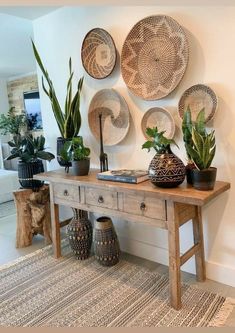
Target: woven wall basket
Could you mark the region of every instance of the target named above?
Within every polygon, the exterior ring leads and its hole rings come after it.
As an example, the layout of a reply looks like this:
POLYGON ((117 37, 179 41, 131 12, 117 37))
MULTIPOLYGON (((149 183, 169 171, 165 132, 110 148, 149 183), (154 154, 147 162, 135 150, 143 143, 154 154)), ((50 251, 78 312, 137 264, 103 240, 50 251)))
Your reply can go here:
POLYGON ((117 144, 124 139, 129 130, 130 118, 129 109, 127 104, 125 100, 118 92, 113 89, 103 89, 96 93, 92 99, 89 109, 88 116, 89 126, 93 135, 94 135, 97 140, 100 140, 99 119, 99 114, 102 113, 102 125, 103 141, 104 145, 113 145, 117 144))
POLYGON ((168 16, 162 15, 148 17, 138 22, 129 33, 123 45, 121 56, 121 68, 123 79, 130 90, 136 95, 146 100, 157 100, 166 96, 176 88, 183 76, 187 66, 189 53, 187 37, 183 29, 175 20, 168 16))
POLYGON ((209 87, 205 85, 201 84, 196 84, 187 89, 180 98, 178 106, 178 110, 181 118, 183 119, 184 112, 187 110, 188 106, 190 107, 193 122, 195 121, 198 114, 204 107, 205 111, 205 122, 207 122, 213 118, 215 114, 217 108, 218 102, 217 97, 214 91, 209 87))
POLYGON ((164 134, 167 138, 171 139, 174 137, 175 131, 175 122, 173 117, 170 112, 169 113, 166 109, 159 107, 155 107, 150 109, 144 114, 144 115, 141 122, 141 127, 144 135, 147 139, 151 139, 147 136, 146 132, 146 128, 149 127, 151 128, 156 127, 158 128, 158 131, 165 131, 165 134, 164 134))
POLYGON ((113 40, 109 33, 103 29, 99 28, 95 28, 88 32, 83 41, 81 52, 81 56, 83 65, 87 73, 91 76, 96 79, 102 79, 110 75, 115 67, 116 61, 116 48, 113 40))

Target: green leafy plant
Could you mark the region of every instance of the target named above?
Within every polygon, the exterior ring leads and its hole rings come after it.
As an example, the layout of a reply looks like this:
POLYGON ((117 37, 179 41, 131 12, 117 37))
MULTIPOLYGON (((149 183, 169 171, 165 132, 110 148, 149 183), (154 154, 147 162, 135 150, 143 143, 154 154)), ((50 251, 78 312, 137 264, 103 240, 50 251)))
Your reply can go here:
POLYGON ((71 141, 67 141, 64 145, 60 153, 61 154, 61 158, 66 162, 77 161, 83 160, 88 158, 90 154, 90 150, 89 148, 84 146, 83 140, 82 136, 81 136, 73 138, 71 141))
POLYGON ((203 108, 198 114, 195 122, 192 121, 190 106, 188 106, 183 118, 182 125, 183 138, 185 145, 188 161, 189 164, 192 163, 192 158, 189 151, 187 147, 191 146, 192 147, 193 146, 192 131, 194 125, 197 131, 200 135, 204 137, 206 135, 205 122, 205 109, 203 108))
POLYGON ((25 115, 23 112, 19 114, 16 114, 15 109, 15 107, 11 107, 7 114, 1 114, 0 117, 0 130, 1 134, 5 135, 8 134, 16 135, 20 135, 21 131, 26 125, 27 123, 25 115))
POLYGON ((16 135, 14 136, 12 141, 9 141, 8 143, 12 149, 11 148, 11 153, 6 159, 6 160, 10 160, 16 158, 18 158, 23 162, 27 163, 34 162, 39 159, 50 161, 55 157, 52 153, 48 152, 45 151, 45 137, 41 135, 37 138, 33 138, 30 134, 26 136, 22 136, 16 135))
POLYGON ((165 131, 158 132, 158 128, 157 127, 149 128, 149 126, 146 130, 146 135, 147 133, 148 137, 152 138, 152 140, 148 140, 142 145, 142 149, 148 149, 149 152, 152 147, 158 153, 162 153, 166 152, 169 148, 170 144, 173 144, 177 146, 178 148, 178 146, 174 140, 173 139, 169 139, 164 136, 165 131))
POLYGON ((50 100, 53 112, 60 132, 62 137, 70 139, 78 135, 81 125, 80 100, 81 91, 83 83, 83 77, 79 79, 76 92, 72 98, 72 81, 74 74, 72 70, 72 62, 70 57, 69 62, 69 78, 67 84, 67 90, 64 108, 64 112, 63 112, 58 100, 52 81, 48 73, 43 64, 39 54, 35 45, 32 40, 33 51, 37 62, 43 74, 42 81, 42 86, 44 91, 50 100), (47 82, 49 88, 46 88, 44 83, 44 77, 47 82))
POLYGON ((214 130, 209 133, 206 132, 200 133, 196 126, 192 126, 192 144, 186 144, 186 148, 193 162, 198 170, 202 170, 207 169, 209 168, 215 155, 216 148, 215 139, 215 132, 214 130))

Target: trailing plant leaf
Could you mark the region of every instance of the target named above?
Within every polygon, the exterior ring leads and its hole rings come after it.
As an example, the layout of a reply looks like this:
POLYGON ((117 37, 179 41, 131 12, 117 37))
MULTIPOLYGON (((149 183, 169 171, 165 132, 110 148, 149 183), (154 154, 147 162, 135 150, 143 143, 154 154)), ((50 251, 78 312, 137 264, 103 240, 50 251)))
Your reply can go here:
POLYGON ((164 136, 165 131, 158 132, 158 131, 157 127, 149 128, 149 126, 146 130, 146 134, 151 138, 153 138, 153 140, 149 140, 147 141, 142 145, 142 149, 148 149, 149 152, 151 148, 154 148, 157 153, 167 151, 167 150, 171 143, 172 144, 176 145, 178 148, 178 146, 174 140, 173 139, 169 139, 164 136))

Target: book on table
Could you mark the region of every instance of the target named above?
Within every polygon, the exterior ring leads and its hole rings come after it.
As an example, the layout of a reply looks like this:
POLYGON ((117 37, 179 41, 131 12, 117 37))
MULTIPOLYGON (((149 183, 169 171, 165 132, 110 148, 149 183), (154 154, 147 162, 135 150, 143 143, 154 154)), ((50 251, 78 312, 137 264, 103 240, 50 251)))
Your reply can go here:
POLYGON ((101 172, 97 174, 97 179, 104 180, 108 180, 112 181, 130 183, 134 183, 136 184, 145 181, 149 179, 147 170, 135 170, 125 169, 121 169, 119 170, 113 170, 109 171, 101 172))

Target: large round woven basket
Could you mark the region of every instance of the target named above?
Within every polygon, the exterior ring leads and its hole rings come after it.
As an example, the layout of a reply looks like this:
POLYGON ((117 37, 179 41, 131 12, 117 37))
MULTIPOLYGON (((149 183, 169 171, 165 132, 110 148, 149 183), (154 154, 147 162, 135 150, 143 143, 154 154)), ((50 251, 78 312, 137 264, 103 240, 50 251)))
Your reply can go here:
POLYGON ((113 89, 103 89, 96 93, 92 99, 89 109, 88 116, 89 126, 93 135, 98 141, 100 139, 99 118, 99 114, 102 114, 102 122, 103 144, 106 145, 113 145, 117 144, 124 139, 129 130, 130 118, 129 109, 127 104, 125 100, 118 92, 113 89))
POLYGON ((162 15, 158 15, 145 18, 137 23, 130 31, 123 45, 121 56, 121 68, 123 79, 130 90, 136 95, 146 100, 155 100, 160 99, 166 96, 176 88, 183 76, 187 66, 189 53, 187 37, 183 29, 175 20, 168 16, 162 15))
POLYGON ((105 78, 111 74, 115 66, 116 62, 116 48, 113 40, 111 36, 108 32, 103 29, 99 28, 95 28, 88 32, 83 41, 81 52, 81 56, 83 65, 87 73, 91 76, 96 79, 101 79, 105 78))

